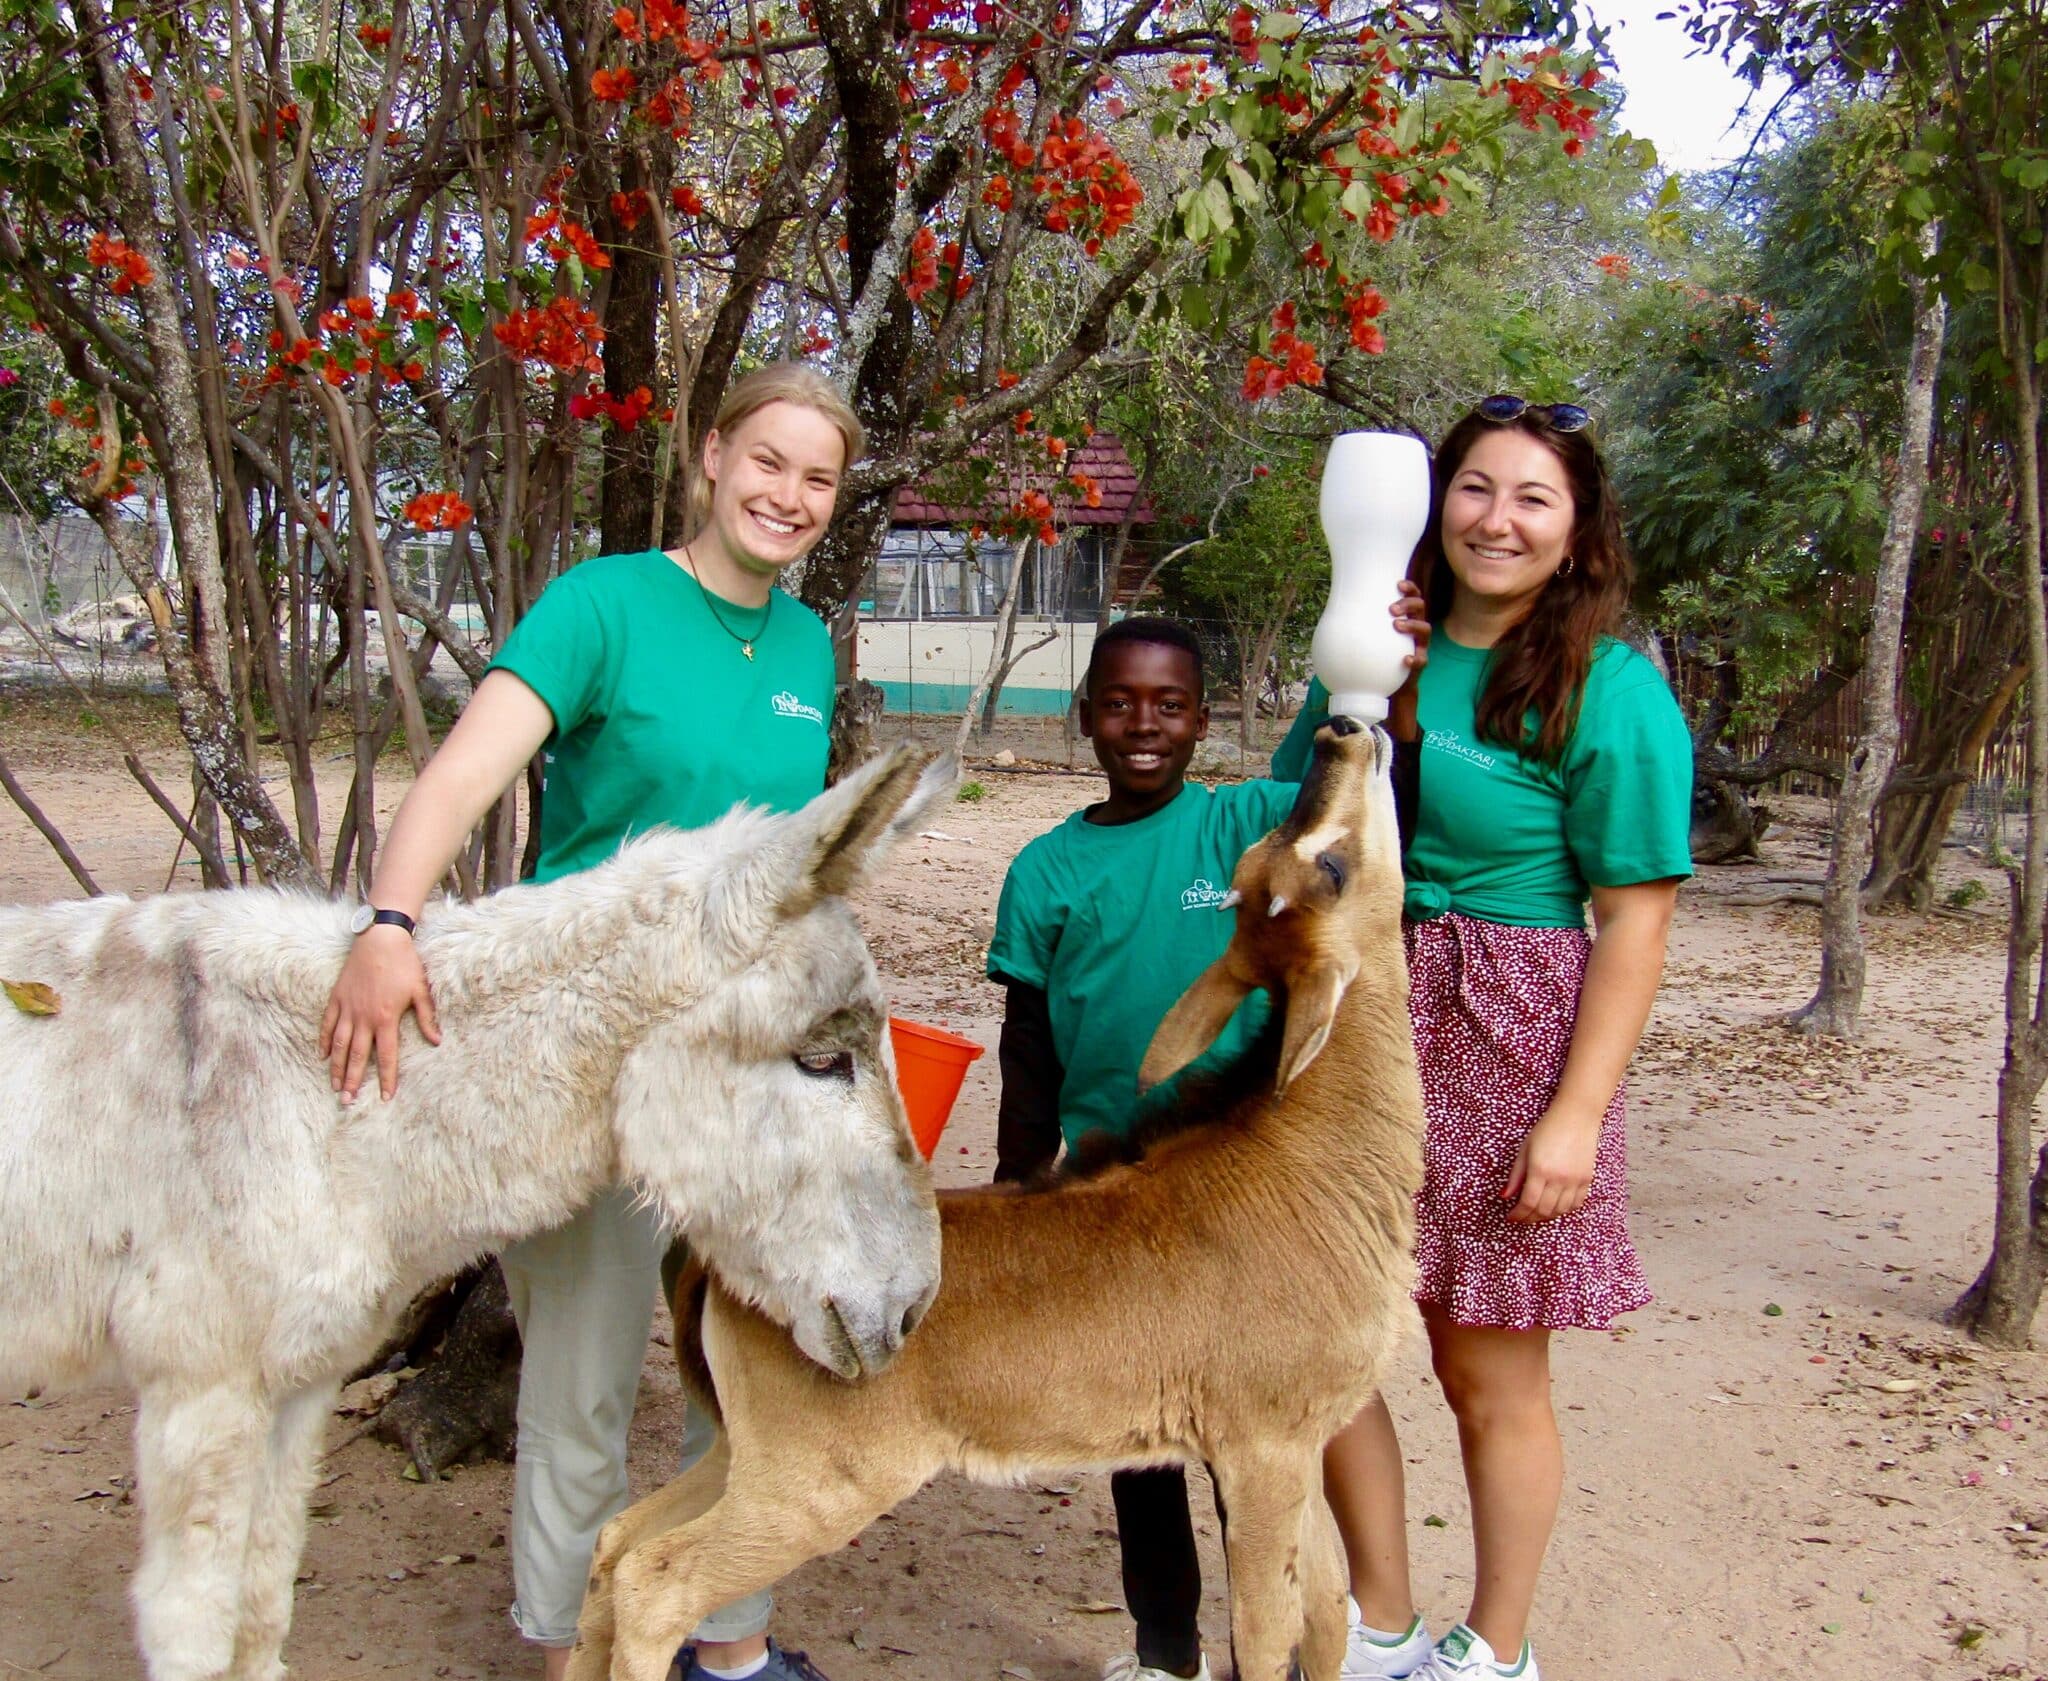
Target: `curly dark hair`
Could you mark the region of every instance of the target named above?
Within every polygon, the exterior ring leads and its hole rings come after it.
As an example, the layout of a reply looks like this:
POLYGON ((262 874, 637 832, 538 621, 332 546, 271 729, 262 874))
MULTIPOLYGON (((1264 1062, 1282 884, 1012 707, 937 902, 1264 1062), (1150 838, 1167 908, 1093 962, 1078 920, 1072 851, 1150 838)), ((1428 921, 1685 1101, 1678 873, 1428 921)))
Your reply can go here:
POLYGON ((1526 615, 1499 638, 1476 710, 1476 726, 1481 737, 1543 762, 1557 763, 1573 731, 1596 643, 1619 627, 1630 598, 1634 571, 1623 531, 1618 498, 1589 430, 1559 431, 1550 426, 1548 409, 1533 405, 1510 420, 1495 420, 1475 409, 1449 429, 1434 457, 1431 518, 1411 564, 1411 575, 1423 594, 1431 623, 1441 625, 1452 604, 1455 582, 1441 543, 1446 489, 1479 439, 1504 428, 1524 432, 1553 453, 1564 468, 1574 504, 1575 522, 1567 552, 1572 563, 1548 579, 1526 615))
POLYGON ((1176 648, 1188 654, 1193 662, 1198 699, 1205 689, 1205 662, 1201 642, 1188 626, 1177 620, 1160 616, 1139 615, 1112 622, 1094 640, 1084 680, 1084 693, 1092 701, 1100 664, 1105 650, 1121 643, 1148 643, 1176 648))

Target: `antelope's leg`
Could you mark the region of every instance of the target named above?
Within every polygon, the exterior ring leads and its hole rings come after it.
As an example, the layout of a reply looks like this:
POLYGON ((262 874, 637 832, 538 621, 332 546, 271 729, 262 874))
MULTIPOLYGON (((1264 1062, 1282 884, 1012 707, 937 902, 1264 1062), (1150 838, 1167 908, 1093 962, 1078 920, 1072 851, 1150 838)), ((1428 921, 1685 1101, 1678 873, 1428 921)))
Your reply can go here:
POLYGON ((888 1465, 886 1448, 858 1468, 785 1443, 772 1452, 743 1446, 734 1454, 723 1496, 697 1519, 641 1541, 617 1564, 613 1578, 612 1681, 661 1681, 676 1650, 710 1611, 772 1584, 804 1561, 851 1541, 877 1516, 924 1484, 924 1468, 888 1465))
POLYGON ((1303 1638, 1302 1549, 1303 1513, 1319 1472, 1316 1454, 1278 1446, 1211 1460, 1227 1514, 1225 1542, 1230 1577, 1232 1638, 1238 1681, 1291 1681, 1303 1638))
POLYGON ((1305 1628, 1301 1648, 1302 1669, 1309 1681, 1339 1681, 1346 1645, 1348 1619, 1346 1610, 1347 1570, 1342 1541, 1327 1503, 1316 1490, 1304 1505, 1302 1528, 1302 1560, 1301 1577, 1305 1628))
POLYGON ((601 1681, 610 1672, 614 1623, 614 1576, 620 1561, 634 1546, 702 1516, 724 1493, 730 1461, 726 1440, 721 1432, 712 1448, 687 1471, 609 1521, 599 1534, 566 1681, 601 1681))

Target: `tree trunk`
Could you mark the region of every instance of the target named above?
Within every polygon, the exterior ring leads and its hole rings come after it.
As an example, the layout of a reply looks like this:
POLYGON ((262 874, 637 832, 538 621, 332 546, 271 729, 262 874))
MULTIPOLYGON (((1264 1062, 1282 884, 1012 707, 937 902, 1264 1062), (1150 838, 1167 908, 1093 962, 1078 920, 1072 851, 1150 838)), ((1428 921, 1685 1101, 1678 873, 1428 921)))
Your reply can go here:
POLYGON ((963 754, 978 711, 982 713, 982 732, 985 736, 992 727, 994 709, 1008 675, 1025 657, 1053 641, 1058 634, 1056 624, 1025 648, 1013 652, 1016 622, 1024 566, 1031 539, 1022 537, 1013 549, 1010 575, 998 608, 998 622, 990 659, 977 686, 966 703, 953 746, 956 755, 963 754))
MULTIPOLYGON (((2043 333, 2042 298, 2023 290, 2000 226, 1999 294, 2002 342, 2012 369, 2013 435, 2021 532, 2020 560, 2027 629, 2029 717, 2027 738, 2029 799, 2024 850, 2013 888, 2005 992, 2005 1055, 1998 1091, 1993 1250, 1980 1281, 1957 1303, 1952 1315, 1981 1341, 2007 1348, 2026 1347, 2043 1289, 2048 1233, 2048 1161, 2037 1158, 2033 1141, 2034 1109, 2048 1066, 2048 975, 2040 965, 2048 903, 2048 599, 2043 571, 2048 555, 2042 501, 2041 372, 2028 351, 2043 333)), ((2041 274, 2038 249, 2030 256, 2034 274, 2041 274)))
MULTIPOLYGON (((494 1259, 477 1271, 428 1366, 397 1391, 378 1416, 372 1433, 405 1449, 422 1480, 433 1480, 439 1472, 479 1447, 497 1457, 509 1457, 516 1439, 516 1411, 521 1340, 500 1266, 494 1259)), ((412 1349, 412 1358, 426 1359, 429 1350, 412 1349)))
MULTIPOLYGON (((1957 674, 1941 710, 1921 713, 1921 739, 1907 768, 1917 773, 1954 769, 1972 775, 1988 742, 2001 727, 2026 678, 2026 667, 2017 645, 2023 638, 2023 618, 2020 633, 2000 635, 2002 671, 1983 663, 1957 674), (1982 689, 1987 678, 1990 689, 1972 702, 1969 692, 1982 689)), ((1922 911, 1932 903, 1935 867, 1969 782, 1959 780, 1941 787, 1899 796, 1885 802, 1879 823, 1875 857, 1864 895, 1867 905, 1894 902, 1922 911)))
MULTIPOLYGON (((1897 706, 1907 582, 1918 537, 1933 426, 1933 402, 1946 318, 1945 300, 1939 288, 1916 276, 1911 283, 1915 325, 1905 384, 1898 469, 1880 555, 1864 665, 1866 676, 1860 739, 1850 756, 1837 799, 1829 868, 1822 900, 1822 963, 1818 992, 1787 1021, 1808 1033, 1853 1038, 1857 1033, 1866 969, 1861 897, 1871 855, 1873 813, 1897 756, 1899 729, 1897 706)), ((1939 242, 1938 224, 1930 224, 1921 244, 1930 259, 1939 242)))
MULTIPOLYGON (((158 234, 155 187, 141 141, 128 71, 100 0, 79 0, 85 59, 108 159, 108 199, 124 238, 148 259, 152 276, 137 287, 162 446, 159 457, 177 564, 184 585, 186 624, 182 631, 173 623, 150 557, 102 494, 91 499, 91 512, 137 588, 149 602, 181 728, 199 771, 242 837, 262 878, 280 884, 311 886, 313 874, 246 756, 232 707, 232 682, 227 666, 226 592, 214 514, 219 494, 200 420, 201 405, 182 312, 158 234)), ((108 461, 115 460, 120 438, 110 402, 101 405, 108 461)))

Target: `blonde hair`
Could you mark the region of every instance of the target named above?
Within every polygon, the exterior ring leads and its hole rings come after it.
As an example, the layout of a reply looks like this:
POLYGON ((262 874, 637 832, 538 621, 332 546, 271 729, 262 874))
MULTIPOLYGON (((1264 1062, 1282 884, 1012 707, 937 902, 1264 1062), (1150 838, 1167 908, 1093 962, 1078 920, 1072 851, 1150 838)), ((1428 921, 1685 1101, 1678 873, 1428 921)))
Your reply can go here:
MULTIPOLYGON (((850 468, 866 449, 865 430, 847 400, 825 376, 807 365, 788 361, 768 364, 741 377, 727 392, 708 429, 726 437, 758 411, 775 402, 785 402, 815 410, 835 426, 844 441, 844 466, 850 468)), ((701 453, 691 464, 687 504, 687 540, 694 540, 709 523, 713 483, 704 471, 701 453)))

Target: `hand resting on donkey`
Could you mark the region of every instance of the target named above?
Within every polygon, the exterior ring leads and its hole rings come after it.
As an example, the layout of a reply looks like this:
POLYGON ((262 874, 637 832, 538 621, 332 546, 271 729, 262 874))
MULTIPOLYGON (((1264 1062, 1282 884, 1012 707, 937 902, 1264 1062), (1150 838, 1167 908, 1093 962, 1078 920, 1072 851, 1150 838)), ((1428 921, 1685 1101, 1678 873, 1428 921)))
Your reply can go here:
POLYGON ((315 1052, 315 1024, 349 945, 348 906, 303 896, 247 890, 0 910, 0 973, 50 984, 63 1009, 43 1020, 0 1009, 0 1057, 11 1073, 0 1113, 0 1388, 121 1381, 134 1389, 144 1552, 132 1589, 152 1681, 275 1681, 316 1455, 337 1387, 421 1286, 518 1237, 558 1224, 604 1186, 635 1182, 791 1353, 849 1379, 886 1368, 936 1291, 940 1243, 928 1171, 914 1149, 882 1048, 887 1006, 844 894, 952 783, 952 772, 898 752, 785 817, 743 810, 695 833, 651 832, 587 873, 435 910, 418 935, 442 1018, 442 1044, 409 1053, 407 1081, 391 1101, 343 1106, 315 1052))

